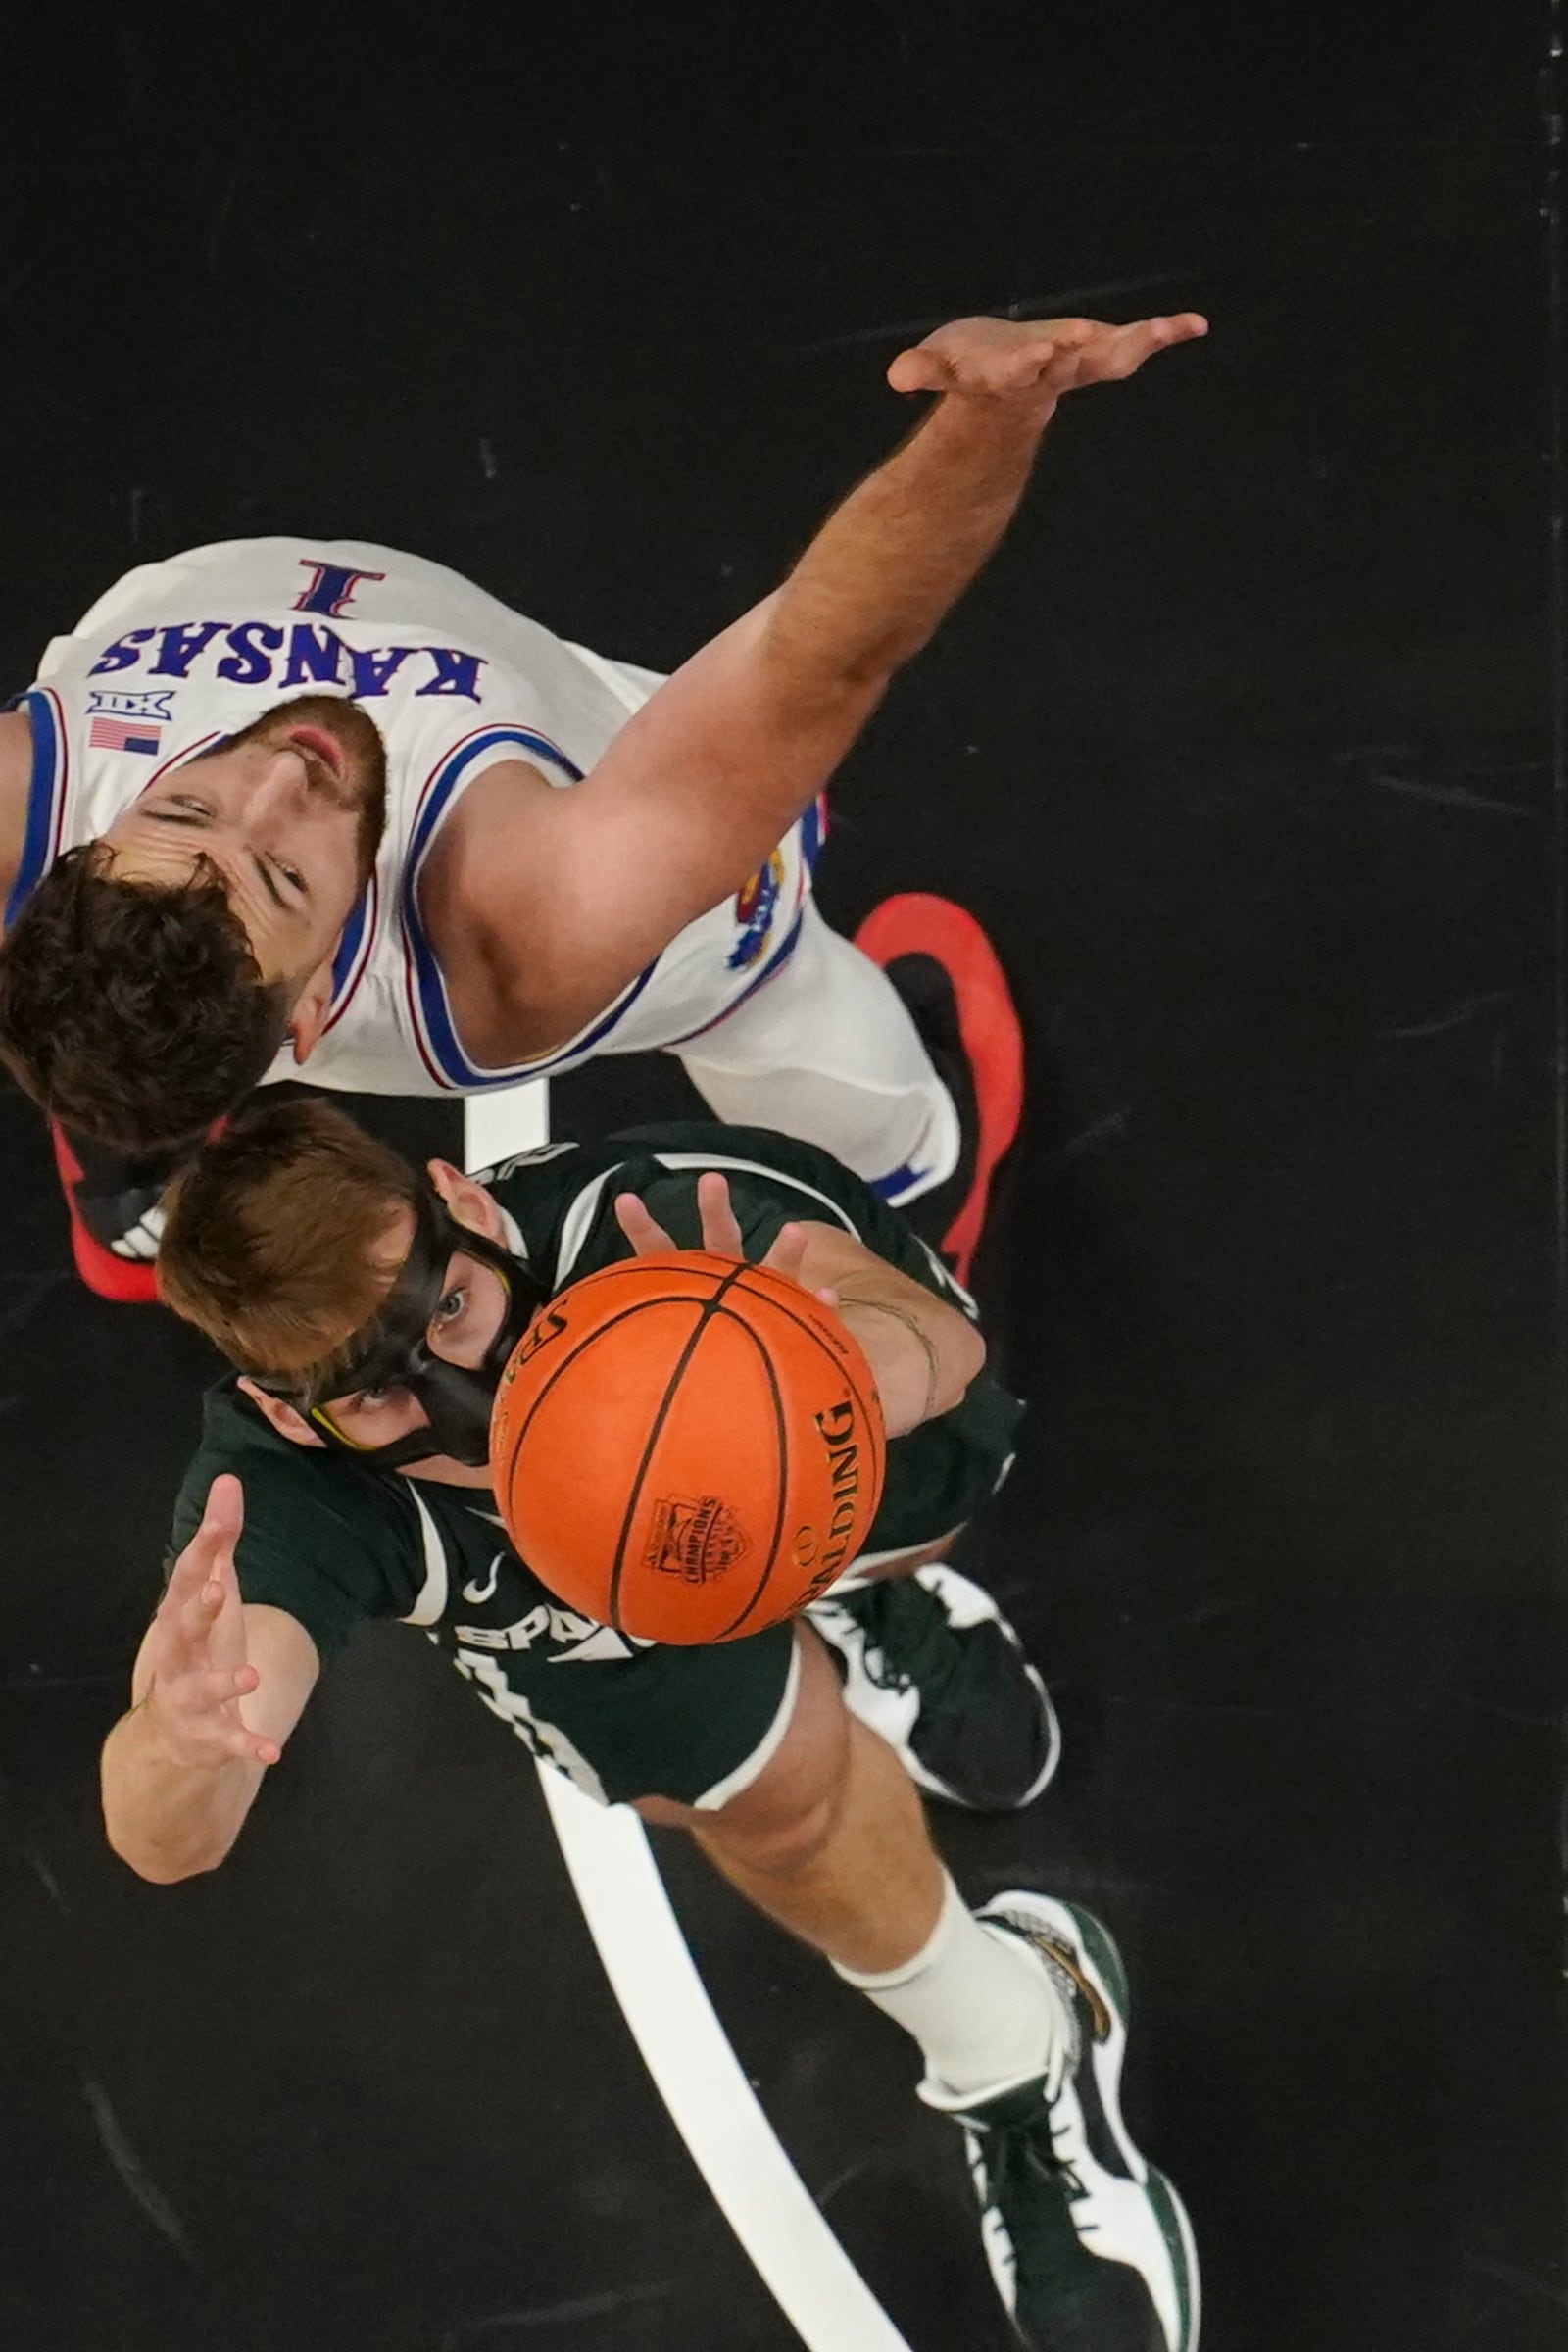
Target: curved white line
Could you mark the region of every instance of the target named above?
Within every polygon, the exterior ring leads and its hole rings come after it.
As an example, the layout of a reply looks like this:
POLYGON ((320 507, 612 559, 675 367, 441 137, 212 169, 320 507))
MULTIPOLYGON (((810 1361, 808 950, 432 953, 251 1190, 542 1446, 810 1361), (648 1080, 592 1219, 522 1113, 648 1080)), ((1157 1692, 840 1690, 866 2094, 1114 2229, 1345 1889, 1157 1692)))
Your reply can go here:
POLYGON ((466 1097, 465 1101, 465 1166, 470 1171, 497 1165, 506 1159, 549 1141, 548 1083, 545 1079, 527 1079, 515 1085, 466 1097))
POLYGON ((591 1936, 650 2075, 718 2207, 808 2352, 909 2352, 909 2347, 849 2259, 780 2145, 722 2030, 679 1928, 640 1821, 628 1807, 600 1807, 551 1765, 538 1764, 541 1787, 591 1936))
MULTIPOLYGON (((784 2151, 716 2016, 675 1916, 640 1820, 628 1807, 605 1808, 576 1788, 564 1773, 542 1760, 536 1764, 545 1801, 591 1936, 639 2051, 672 2122, 748 2258, 809 2352, 909 2352, 908 2344, 856 2270, 784 2151)), ((543 1081, 466 1102, 466 1166, 482 1167, 548 1139, 548 1095, 543 1081)))

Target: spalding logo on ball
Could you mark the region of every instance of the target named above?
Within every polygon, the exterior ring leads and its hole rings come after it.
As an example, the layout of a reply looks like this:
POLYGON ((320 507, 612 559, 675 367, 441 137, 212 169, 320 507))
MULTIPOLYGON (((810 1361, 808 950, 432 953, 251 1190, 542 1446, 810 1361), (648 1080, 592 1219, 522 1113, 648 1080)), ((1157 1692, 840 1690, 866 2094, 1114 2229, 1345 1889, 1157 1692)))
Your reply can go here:
POLYGON ((862 1547, 882 1494, 886 1440, 875 1385, 862 1351, 836 1316, 799 1285, 766 1269, 698 1250, 633 1258, 589 1275, 555 1298, 526 1333, 502 1374, 491 1422, 491 1464, 498 1504, 511 1541, 541 1581, 567 1604, 637 1639, 695 1645, 747 1636, 793 1615, 822 1593, 862 1547))

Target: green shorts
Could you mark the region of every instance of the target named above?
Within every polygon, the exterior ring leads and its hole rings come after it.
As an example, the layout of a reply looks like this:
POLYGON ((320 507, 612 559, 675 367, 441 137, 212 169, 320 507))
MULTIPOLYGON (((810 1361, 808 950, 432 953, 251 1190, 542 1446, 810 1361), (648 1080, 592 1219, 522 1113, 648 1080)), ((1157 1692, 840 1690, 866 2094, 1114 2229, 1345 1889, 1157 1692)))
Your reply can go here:
MULTIPOLYGON (((694 1648, 650 1644, 629 1655, 594 1656, 609 1635, 565 1648, 553 1645, 547 1626, 512 1628, 504 1655, 462 1639, 466 1628, 442 1624, 437 1637, 486 1704, 539 1755, 564 1770, 584 1790, 607 1804, 659 1795, 701 1810, 716 1810, 758 1779, 784 1737, 793 1709, 799 1673, 792 1623, 742 1639, 694 1648)), ((890 1452, 887 1484, 860 1563, 928 1544, 960 1527, 999 1486, 1010 1464, 1012 1436, 1023 1407, 984 1374, 956 1411, 901 1440, 890 1452)))
POLYGON ((759 1778, 785 1736, 794 1706, 800 1672, 792 1623, 730 1642, 690 1648, 653 1644, 625 1656, 596 1660, 566 1652, 508 1658, 504 1677, 496 1661, 460 1644, 454 1660, 490 1708, 541 1758, 564 1770, 585 1792, 608 1804, 660 1795, 701 1810, 717 1810, 759 1778))

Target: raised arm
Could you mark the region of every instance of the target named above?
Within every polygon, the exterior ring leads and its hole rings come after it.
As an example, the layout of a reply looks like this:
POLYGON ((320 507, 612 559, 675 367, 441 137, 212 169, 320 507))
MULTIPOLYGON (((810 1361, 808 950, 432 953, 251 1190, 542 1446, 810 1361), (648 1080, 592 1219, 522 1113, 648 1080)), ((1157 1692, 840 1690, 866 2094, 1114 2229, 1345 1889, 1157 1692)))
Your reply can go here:
POLYGON ((527 822, 487 846, 487 872, 474 880, 502 968, 515 939, 518 1021, 536 1051, 545 1029, 563 1036, 602 1007, 684 924, 744 883, 834 770, 902 665, 920 650, 1001 539, 1025 488, 1042 435, 1065 392, 1130 375, 1156 351, 1205 332, 1204 321, 1187 313, 1118 327, 1086 320, 1026 322, 970 318, 946 327, 895 361, 888 374, 898 390, 940 395, 918 429, 831 515, 782 587, 696 655, 629 720, 586 781, 571 792, 534 795, 527 822))
MULTIPOLYGON (((876 1382, 887 1436, 897 1438, 956 1405, 985 1364, 986 1348, 978 1329, 958 1309, 897 1269, 841 1227, 804 1219, 785 1224, 761 1263, 795 1281, 832 1306, 859 1344, 876 1382)), ((696 1190, 704 1248, 717 1254, 744 1257, 747 1253, 723 1174, 708 1170, 698 1178, 696 1190)), ((613 1206, 621 1230, 640 1255, 664 1251, 676 1246, 637 1194, 617 1194, 613 1206)))
POLYGON ((276 1608, 242 1603, 233 1561, 244 1509, 239 1480, 226 1475, 214 1481, 201 1526, 179 1557, 132 1670, 132 1706, 108 1735, 100 1760, 103 1807, 110 1845, 143 1878, 165 1885, 216 1867, 229 1852, 269 1767, 277 1761, 318 1677, 315 1642, 295 1618, 276 1608))

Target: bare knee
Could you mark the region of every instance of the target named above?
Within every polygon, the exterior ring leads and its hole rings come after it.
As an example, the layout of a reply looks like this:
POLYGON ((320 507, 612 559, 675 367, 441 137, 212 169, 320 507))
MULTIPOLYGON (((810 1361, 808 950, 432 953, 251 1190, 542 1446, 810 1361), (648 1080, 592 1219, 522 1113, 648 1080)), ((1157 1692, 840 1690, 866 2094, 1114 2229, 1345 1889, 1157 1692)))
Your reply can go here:
POLYGON ((726 1822, 723 1814, 701 1818, 693 1833, 699 1845, 714 1860, 757 1879, 786 1882, 808 1872, 831 1843, 839 1820, 843 1793, 836 1787, 808 1805, 762 1827, 726 1822))

